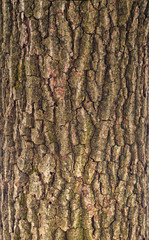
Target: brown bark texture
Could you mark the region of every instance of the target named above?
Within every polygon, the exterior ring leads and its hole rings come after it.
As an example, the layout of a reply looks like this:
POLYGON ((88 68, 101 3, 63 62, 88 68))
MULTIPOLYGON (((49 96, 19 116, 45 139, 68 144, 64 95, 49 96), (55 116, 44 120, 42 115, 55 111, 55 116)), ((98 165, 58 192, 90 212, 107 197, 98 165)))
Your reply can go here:
POLYGON ((86 1, 46 0, 0 0, 0 240, 144 240, 149 239, 149 221, 148 216, 149 192, 148 147, 149 120, 148 122, 149 96, 148 84, 149 54, 148 48, 149 40, 149 4, 147 0, 90 0, 86 1))

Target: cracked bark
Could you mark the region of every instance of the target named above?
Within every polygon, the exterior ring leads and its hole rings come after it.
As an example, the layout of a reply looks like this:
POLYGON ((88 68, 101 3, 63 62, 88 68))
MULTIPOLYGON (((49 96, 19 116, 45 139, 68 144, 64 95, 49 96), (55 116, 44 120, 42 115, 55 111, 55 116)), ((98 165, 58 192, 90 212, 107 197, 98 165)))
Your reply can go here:
POLYGON ((0 146, 0 240, 66 240, 99 240, 141 240, 149 238, 149 224, 148 213, 149 197, 147 193, 149 180, 148 163, 148 140, 149 124, 148 117, 149 109, 148 71, 149 7, 146 0, 129 1, 125 0, 59 1, 37 0, 28 1, 20 0, 0 0, 0 135, 1 139, 0 146))

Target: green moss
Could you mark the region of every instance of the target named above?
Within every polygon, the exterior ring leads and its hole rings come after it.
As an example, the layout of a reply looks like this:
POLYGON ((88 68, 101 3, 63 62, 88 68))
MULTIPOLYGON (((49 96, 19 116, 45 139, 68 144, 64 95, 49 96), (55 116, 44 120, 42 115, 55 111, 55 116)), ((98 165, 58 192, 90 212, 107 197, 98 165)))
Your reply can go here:
POLYGON ((87 121, 87 133, 89 134, 92 128, 92 125, 90 121, 87 121))
POLYGON ((19 204, 22 206, 24 206, 26 201, 25 200, 25 194, 23 193, 21 193, 21 198, 20 196, 19 204))
MULTIPOLYGON (((84 239, 89 240, 93 240, 92 234, 92 230, 90 229, 85 229, 84 232, 84 239)), ((102 237, 102 239, 103 239, 103 238, 102 237)))
POLYGON ((119 174, 119 178, 122 179, 123 175, 121 174, 119 174))
POLYGON ((21 240, 21 238, 19 234, 16 234, 14 238, 14 240, 21 240))
POLYGON ((37 171, 37 168, 33 167, 32 172, 33 173, 37 171))
POLYGON ((25 66, 23 62, 20 67, 18 64, 17 69, 17 79, 20 80, 21 80, 21 79, 25 74, 25 66))
POLYGON ((71 199, 74 197, 74 192, 72 191, 71 190, 69 194, 71 199))
POLYGON ((78 220, 78 222, 76 226, 77 228, 81 228, 82 226, 82 214, 80 214, 78 220))
POLYGON ((91 136, 92 135, 93 127, 92 123, 88 117, 87 122, 87 135, 89 140, 91 136))
POLYGON ((33 166, 31 171, 29 172, 29 176, 38 171, 38 169, 37 168, 33 166))
POLYGON ((16 90, 22 90, 22 84, 20 80, 21 80, 22 74, 24 67, 24 66, 23 64, 20 68, 19 64, 17 64, 14 70, 14 74, 15 86, 14 86, 16 90))
POLYGON ((22 72, 25 73, 25 66, 23 62, 22 67, 22 72))
POLYGON ((54 124, 50 122, 49 122, 47 126, 48 136, 48 137, 50 141, 50 142, 57 143, 56 133, 55 132, 54 128, 54 124))
POLYGON ((28 219, 27 218, 27 214, 24 214, 23 219, 24 220, 28 219))
POLYGON ((49 138, 52 143, 57 143, 57 140, 55 135, 51 136, 49 138))
POLYGON ((18 90, 22 90, 22 84, 17 80, 16 82, 15 89, 18 90))

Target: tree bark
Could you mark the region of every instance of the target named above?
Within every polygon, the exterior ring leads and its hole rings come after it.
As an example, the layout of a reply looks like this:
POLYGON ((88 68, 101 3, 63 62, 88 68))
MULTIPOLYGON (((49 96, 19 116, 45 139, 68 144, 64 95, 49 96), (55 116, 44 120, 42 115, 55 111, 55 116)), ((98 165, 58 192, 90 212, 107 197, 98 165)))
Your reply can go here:
POLYGON ((12 0, 0 0, 0 125, 0 240, 104 240, 138 240, 149 239, 149 222, 148 215, 149 195, 147 191, 149 180, 148 162, 149 104, 148 76, 149 62, 148 46, 149 32, 149 5, 147 0, 90 0, 86 1, 12 0))

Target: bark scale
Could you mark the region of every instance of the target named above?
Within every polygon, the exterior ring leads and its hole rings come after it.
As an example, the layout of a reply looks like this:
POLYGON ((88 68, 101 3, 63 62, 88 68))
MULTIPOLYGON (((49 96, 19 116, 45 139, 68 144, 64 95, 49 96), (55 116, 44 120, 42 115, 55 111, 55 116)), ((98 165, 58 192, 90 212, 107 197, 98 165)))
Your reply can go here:
POLYGON ((79 1, 15 0, 0 0, 0 139, 0 182, 0 240, 87 240, 139 240, 148 239, 149 226, 147 216, 149 200, 147 193, 147 184, 149 180, 149 175, 147 167, 148 159, 148 131, 149 127, 148 114, 149 99, 148 84, 148 44, 149 14, 147 0, 130 1, 126 0, 79 1))

